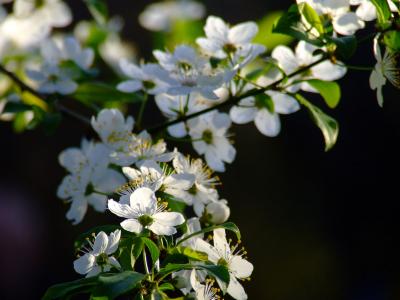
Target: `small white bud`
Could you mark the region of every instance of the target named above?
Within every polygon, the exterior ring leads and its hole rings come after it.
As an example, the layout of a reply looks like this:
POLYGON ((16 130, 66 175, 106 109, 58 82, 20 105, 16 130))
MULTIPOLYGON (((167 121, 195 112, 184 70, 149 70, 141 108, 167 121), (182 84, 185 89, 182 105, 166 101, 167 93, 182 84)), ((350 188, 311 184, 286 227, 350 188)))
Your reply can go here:
POLYGON ((206 211, 209 216, 210 220, 213 224, 219 224, 223 223, 228 220, 228 219, 230 215, 230 209, 227 204, 227 201, 223 199, 218 201, 209 203, 206 207, 206 211))

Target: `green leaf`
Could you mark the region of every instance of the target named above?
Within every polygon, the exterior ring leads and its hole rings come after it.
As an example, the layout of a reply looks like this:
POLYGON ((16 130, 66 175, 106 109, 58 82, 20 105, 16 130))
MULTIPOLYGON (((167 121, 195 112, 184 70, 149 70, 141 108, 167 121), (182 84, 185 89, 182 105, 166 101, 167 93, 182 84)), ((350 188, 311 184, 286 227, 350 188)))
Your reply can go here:
POLYGON ((375 7, 377 12, 378 24, 384 27, 386 26, 388 22, 391 17, 391 11, 388 3, 387 0, 371 0, 375 7))
POLYGON ((164 268, 160 269, 159 274, 163 277, 164 277, 174 272, 176 272, 182 270, 201 269, 207 271, 208 274, 216 278, 220 279, 220 280, 228 285, 229 283, 230 277, 229 272, 227 268, 221 265, 203 264, 169 264, 164 268))
POLYGON ((336 82, 326 81, 315 79, 310 79, 312 80, 307 80, 308 83, 319 92, 324 99, 327 105, 331 108, 335 108, 338 104, 340 100, 341 95, 341 91, 340 86, 336 82))
POLYGON ((238 240, 242 239, 241 238, 240 232, 237 226, 232 222, 228 222, 223 224, 218 225, 214 225, 203 229, 199 231, 194 233, 187 236, 182 239, 176 244, 177 246, 183 242, 197 235, 212 231, 215 229, 221 228, 234 232, 236 235, 238 240))
POLYGON ((330 150, 336 143, 339 131, 339 126, 337 121, 323 112, 322 110, 312 104, 299 94, 296 95, 297 100, 308 109, 315 123, 321 130, 324 137, 325 143, 325 151, 330 150))
POLYGON ((323 23, 322 22, 319 16, 315 10, 307 3, 305 2, 301 2, 303 3, 298 4, 299 11, 302 16, 307 20, 307 22, 321 34, 325 32, 323 23))
POLYGON ((142 239, 145 245, 148 249, 150 253, 152 259, 153 265, 158 259, 160 255, 160 251, 159 251, 158 247, 153 241, 146 237, 142 237, 142 239))
POLYGON ((96 22, 102 25, 106 25, 108 18, 108 10, 107 5, 105 0, 84 0, 89 10, 96 22))
POLYGON ((346 60, 352 57, 354 54, 357 48, 357 39, 353 36, 344 36, 340 37, 327 37, 327 40, 335 44, 336 46, 336 53, 338 57, 338 58, 346 60))
POLYGON ((279 20, 273 29, 273 33, 279 33, 288 35, 294 37, 295 39, 302 40, 306 41, 317 46, 323 46, 324 43, 319 39, 307 32, 306 32, 303 24, 301 24, 301 15, 297 5, 293 4, 283 16, 279 20))
POLYGON ((4 108, 3 113, 14 113, 23 112, 27 111, 32 110, 32 106, 30 105, 25 104, 21 102, 7 102, 4 108))
POLYGON ((143 274, 132 271, 125 271, 125 272, 114 274, 108 274, 100 275, 98 278, 99 285, 95 289, 92 294, 93 296, 97 297, 102 296, 102 297, 106 296, 110 299, 114 299, 119 296, 124 294, 133 289, 137 287, 138 283, 140 283, 146 276, 143 274))
POLYGON ((291 43, 294 39, 290 36, 272 32, 274 25, 284 13, 283 11, 276 11, 269 13, 259 21, 257 22, 259 29, 258 33, 255 37, 253 41, 256 43, 264 45, 267 49, 271 50, 275 48, 276 46, 281 45, 287 45, 291 43))
POLYGON ((54 285, 47 289, 46 293, 42 298, 42 300, 62 299, 66 299, 67 297, 81 293, 89 293, 93 287, 97 284, 97 277, 91 277, 89 278, 85 278, 69 282, 54 285))
POLYGON ((181 254, 193 260, 204 261, 208 261, 208 254, 204 252, 194 250, 194 249, 187 247, 182 246, 178 246, 174 248, 173 248, 168 252, 171 254, 181 254))
POLYGON ((80 249, 85 242, 86 242, 86 238, 88 238, 92 237, 93 234, 97 235, 98 233, 102 231, 106 233, 107 234, 109 234, 114 231, 121 228, 120 226, 116 225, 101 225, 103 226, 98 226, 91 229, 79 235, 76 239, 74 243, 74 247, 76 250, 80 249))
POLYGON ((80 85, 75 93, 71 95, 71 97, 89 106, 94 103, 102 104, 113 101, 117 102, 130 103, 140 102, 143 100, 142 96, 136 93, 125 93, 118 91, 115 87, 108 85, 104 83, 96 82, 87 82, 80 85))
POLYGON ((164 291, 169 291, 167 290, 171 291, 175 290, 175 288, 171 283, 165 282, 167 283, 164 283, 159 286, 159 290, 164 291))
POLYGON ((392 30, 385 33, 384 36, 383 40, 386 46, 391 50, 395 52, 400 52, 400 32, 392 30))
POLYGON ((157 192, 157 196, 161 197, 162 199, 167 201, 168 203, 168 208, 176 212, 183 213, 186 207, 186 204, 175 197, 167 193, 163 192, 157 192))

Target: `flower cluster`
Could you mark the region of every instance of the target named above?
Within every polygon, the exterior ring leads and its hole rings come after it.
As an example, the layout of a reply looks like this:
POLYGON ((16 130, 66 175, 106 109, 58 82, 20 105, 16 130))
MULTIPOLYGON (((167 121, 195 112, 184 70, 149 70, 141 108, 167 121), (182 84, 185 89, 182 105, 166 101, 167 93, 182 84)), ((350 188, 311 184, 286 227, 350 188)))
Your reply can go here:
MULTIPOLYGON (((230 210, 227 199, 221 198, 220 179, 214 172, 224 172, 236 157, 232 131, 233 124, 246 124, 252 122, 260 133, 268 137, 275 137, 282 131, 282 115, 294 114, 303 107, 310 112, 312 119, 322 132, 327 150, 334 146, 338 135, 338 122, 305 97, 321 96, 329 108, 336 108, 340 99, 340 85, 336 82, 352 69, 371 71, 370 88, 376 90, 379 105, 383 105, 382 87, 388 82, 400 87, 398 56, 400 47, 398 35, 399 1, 339 0, 298 0, 275 22, 273 31, 297 39, 293 48, 283 44, 269 50, 259 37, 267 34, 253 20, 233 25, 216 16, 208 16, 201 29, 204 34, 170 47, 157 47, 148 61, 136 60, 133 49, 123 41, 120 35, 123 23, 118 17, 109 17, 105 1, 85 1, 94 19, 79 22, 71 33, 53 33, 53 28, 64 28, 72 23, 72 13, 62 0, 33 1, 29 0, 2 1, 0 6, 0 120, 12 120, 17 131, 43 126, 49 133, 54 132, 64 115, 76 118, 88 125, 97 133, 97 138, 83 139, 80 147, 66 148, 59 156, 59 161, 68 173, 58 186, 57 197, 70 204, 66 217, 75 225, 82 222, 89 206, 115 217, 115 224, 96 228, 78 238, 75 245, 78 257, 73 264, 75 271, 86 278, 49 289, 44 299, 71 297, 80 292, 89 293, 91 298, 113 299, 124 294, 143 299, 175 299, 181 297, 205 300, 215 300, 226 294, 238 300, 248 298, 241 282, 249 279, 254 267, 247 259, 239 230, 234 223, 229 222, 230 210), (350 66, 346 62, 356 49, 358 32, 367 27, 365 22, 374 22, 373 50, 377 63, 370 67, 350 66), (144 119, 146 106, 153 103, 167 120, 160 124, 150 124, 144 119), (191 156, 180 152, 175 144, 189 142, 195 151, 191 156), (81 105, 92 112, 91 120, 72 109, 76 105, 81 105), (138 108, 135 118, 123 115, 137 104, 138 108), (236 234, 236 244, 227 234, 236 234)), ((140 25, 168 39, 181 20, 194 27, 205 14, 205 6, 192 0, 151 3, 139 17, 140 25)))

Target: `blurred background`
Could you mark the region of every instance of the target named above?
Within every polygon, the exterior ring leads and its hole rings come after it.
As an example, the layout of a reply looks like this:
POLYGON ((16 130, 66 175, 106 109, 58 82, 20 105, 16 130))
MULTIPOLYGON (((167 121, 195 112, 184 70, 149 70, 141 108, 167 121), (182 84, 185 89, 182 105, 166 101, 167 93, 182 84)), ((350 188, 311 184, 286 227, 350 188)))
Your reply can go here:
MULTIPOLYGON (((291 300, 389 300, 400 299, 399 249, 398 244, 400 223, 399 215, 400 125, 400 92, 389 86, 384 87, 385 103, 383 110, 377 106, 375 93, 368 88, 368 72, 353 71, 341 81, 342 99, 338 108, 331 113, 340 123, 340 134, 337 145, 328 153, 324 153, 322 136, 310 120, 306 110, 282 118, 282 133, 276 138, 268 138, 261 135, 253 125, 233 127, 235 143, 238 153, 236 160, 221 177, 223 184, 220 195, 229 201, 232 213, 231 220, 241 228, 243 240, 255 269, 251 281, 244 284, 250 299, 291 300)), ((0 263, 0 299, 39 299, 49 285, 78 278, 72 267, 74 237, 92 227, 117 221, 109 214, 101 215, 90 210, 83 223, 73 227, 64 217, 67 208, 55 195, 57 187, 66 172, 58 165, 57 156, 64 148, 80 144, 81 137, 93 137, 93 131, 70 119, 65 119, 55 135, 47 136, 40 130, 27 131, 17 136, 9 123, 0 123, 0 238, 1 242, 0 263)), ((288 9, 291 1, 232 0, 206 1, 207 13, 220 16, 232 24, 249 20, 259 20, 270 12, 288 9)), ((138 57, 150 58, 154 39, 153 34, 139 26, 138 15, 150 1, 143 0, 127 1, 109 0, 111 13, 120 15, 126 20, 122 36, 135 42, 138 57)), ((370 44, 360 46, 351 64, 356 65, 373 65, 374 61, 370 44)), ((89 14, 81 2, 71 4, 77 20, 88 19, 89 14)), ((145 123, 152 124, 163 119, 153 105, 146 111, 145 123)), ((192 151, 190 145, 177 145, 184 151, 192 151)), ((316 103, 328 111, 320 98, 315 98, 316 103)))

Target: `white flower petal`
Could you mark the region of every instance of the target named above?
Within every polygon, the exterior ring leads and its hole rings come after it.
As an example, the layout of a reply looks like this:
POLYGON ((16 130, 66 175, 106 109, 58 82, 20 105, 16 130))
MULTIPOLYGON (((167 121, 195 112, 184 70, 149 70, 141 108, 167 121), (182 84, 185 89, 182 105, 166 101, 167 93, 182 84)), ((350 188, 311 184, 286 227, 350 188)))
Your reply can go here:
POLYGON ((352 35, 358 30, 364 27, 365 23, 361 20, 359 18, 356 14, 352 12, 348 12, 348 13, 340 15, 337 17, 333 19, 332 24, 336 32, 343 35, 352 35))
POLYGON ((300 105, 299 104, 293 97, 283 93, 276 92, 271 94, 274 104, 274 108, 277 113, 282 114, 288 114, 293 113, 299 110, 300 109, 300 105))
POLYGON ((233 44, 241 45, 242 44, 250 43, 255 36, 258 32, 258 27, 256 23, 254 22, 247 22, 236 25, 229 30, 228 37, 229 41, 233 44))
POLYGON ((139 209, 140 212, 144 214, 153 215, 156 209, 157 203, 156 197, 154 193, 154 191, 149 188, 145 187, 144 187, 137 189, 131 194, 130 199, 130 205, 132 208, 139 209))
POLYGON ((274 113, 272 114, 266 109, 262 109, 258 111, 258 112, 255 119, 255 124, 258 130, 263 134, 270 137, 274 137, 278 135, 280 131, 280 120, 278 114, 274 113))
POLYGON ((157 213, 152 216, 155 222, 164 226, 177 226, 182 224, 186 221, 185 220, 182 214, 175 212, 159 212, 161 213, 157 213))
POLYGON ((139 234, 143 229, 143 227, 137 219, 127 219, 120 223, 121 227, 127 231, 139 234))
POLYGON ((255 107, 247 107, 233 106, 230 111, 230 116, 233 122, 237 124, 244 124, 249 123, 249 122, 254 120, 257 110, 255 107))
POLYGON ((152 231, 154 233, 158 235, 164 235, 169 236, 174 234, 177 232, 175 228, 173 227, 163 225, 157 222, 155 222, 149 226, 148 229, 152 231))
POLYGON ((121 204, 111 199, 109 200, 108 201, 108 209, 114 214, 120 217, 131 219, 129 218, 136 218, 137 216, 137 214, 132 209, 129 205, 123 204, 121 204))
POLYGON ((83 275, 89 273, 92 269, 95 263, 95 261, 96 259, 94 255, 88 253, 84 255, 75 260, 73 264, 74 266, 74 270, 78 273, 83 275))
POLYGON ((108 240, 108 236, 102 231, 98 233, 95 239, 95 241, 93 247, 93 255, 97 256, 98 255, 101 253, 105 253, 106 248, 107 250, 108 240))
POLYGON ((109 235, 109 239, 106 251, 104 252, 109 255, 113 253, 117 250, 119 243, 121 235, 121 230, 117 229, 109 235))
POLYGON ((142 89, 143 87, 142 82, 137 80, 128 80, 123 82, 122 82, 117 85, 117 89, 120 91, 127 93, 135 92, 142 89))
POLYGON ((254 268, 252 264, 246 260, 241 257, 242 256, 234 255, 230 261, 229 265, 229 269, 235 276, 236 277, 240 279, 249 277, 252 273, 254 268))
POLYGON ((230 277, 230 281, 228 286, 227 293, 237 300, 244 300, 248 299, 248 297, 243 287, 234 276, 231 275, 230 277))

